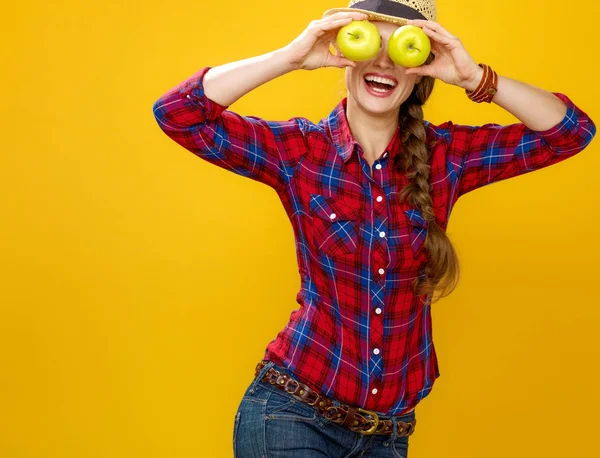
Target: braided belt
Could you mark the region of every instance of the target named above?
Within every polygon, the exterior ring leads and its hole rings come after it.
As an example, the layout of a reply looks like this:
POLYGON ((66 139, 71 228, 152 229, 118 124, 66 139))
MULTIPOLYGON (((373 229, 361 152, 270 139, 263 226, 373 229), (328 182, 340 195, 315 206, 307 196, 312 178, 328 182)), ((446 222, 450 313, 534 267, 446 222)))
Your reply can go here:
MULTIPOLYGON (((353 431, 365 435, 377 434, 390 435, 393 431, 393 424, 391 420, 381 418, 374 412, 344 404, 337 406, 333 405, 332 400, 328 398, 293 378, 271 367, 260 380, 269 383, 290 394, 295 398, 311 406, 322 416, 353 431)), ((410 436, 414 431, 416 423, 416 418, 409 422, 398 421, 398 436, 410 436)), ((263 360, 258 363, 255 370, 255 378, 268 362, 263 360)))

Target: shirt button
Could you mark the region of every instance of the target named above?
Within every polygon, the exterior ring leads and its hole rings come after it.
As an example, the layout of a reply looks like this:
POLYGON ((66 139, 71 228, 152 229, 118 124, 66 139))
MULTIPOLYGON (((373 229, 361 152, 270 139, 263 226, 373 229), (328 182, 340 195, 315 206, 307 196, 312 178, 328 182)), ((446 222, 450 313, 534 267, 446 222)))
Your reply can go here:
POLYGON ((385 271, 383 268, 380 268, 378 271, 379 274, 383 275, 385 271))
POLYGON ((375 348, 373 351, 374 354, 377 355, 381 352, 380 351, 378 348, 375 348))
POLYGON ((376 198, 377 202, 381 202, 383 199, 383 197, 381 196, 379 196, 376 198))
POLYGON ((379 391, 375 388, 372 389, 372 394, 375 394, 379 391))
POLYGON ((379 235, 381 238, 385 237, 385 231, 384 233, 383 231, 379 233, 379 235))
POLYGON ((380 169, 382 168, 382 165, 380 164, 376 164, 375 168, 379 170, 380 169))
POLYGON ((334 213, 333 212, 330 216, 331 221, 332 220, 335 219, 337 215, 334 213))
POLYGON ((381 308, 376 308, 375 313, 377 314, 381 314, 382 311, 381 308))

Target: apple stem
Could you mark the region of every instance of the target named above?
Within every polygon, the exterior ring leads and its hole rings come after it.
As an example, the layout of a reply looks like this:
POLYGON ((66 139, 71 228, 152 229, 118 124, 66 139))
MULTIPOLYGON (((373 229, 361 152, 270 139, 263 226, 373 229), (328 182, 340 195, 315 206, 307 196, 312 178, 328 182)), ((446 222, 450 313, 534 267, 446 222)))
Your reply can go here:
POLYGON ((348 32, 348 34, 355 38, 359 38, 359 36, 354 34, 355 33, 348 32))

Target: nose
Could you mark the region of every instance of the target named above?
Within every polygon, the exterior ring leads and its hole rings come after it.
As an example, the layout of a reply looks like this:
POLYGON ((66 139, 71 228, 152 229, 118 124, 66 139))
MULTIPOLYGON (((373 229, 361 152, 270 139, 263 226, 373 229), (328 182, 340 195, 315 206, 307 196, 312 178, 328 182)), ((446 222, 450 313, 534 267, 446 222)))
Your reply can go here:
POLYGON ((387 42, 381 41, 382 45, 374 59, 374 63, 379 66, 383 68, 392 68, 396 65, 391 59, 388 53, 387 46, 387 42))

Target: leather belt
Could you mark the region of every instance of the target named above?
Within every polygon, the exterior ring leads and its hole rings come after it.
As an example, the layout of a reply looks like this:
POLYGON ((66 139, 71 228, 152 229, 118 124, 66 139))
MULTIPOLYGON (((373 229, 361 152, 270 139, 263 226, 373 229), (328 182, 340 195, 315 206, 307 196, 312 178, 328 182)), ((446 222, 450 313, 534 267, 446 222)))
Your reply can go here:
MULTIPOLYGON (((365 435, 377 434, 390 435, 393 431, 393 424, 391 420, 382 418, 375 412, 345 404, 338 406, 333 405, 333 401, 299 381, 271 367, 260 380, 269 383, 290 394, 295 398, 311 406, 322 416, 355 432, 365 435)), ((410 422, 397 421, 398 425, 398 436, 410 436, 414 431, 416 424, 416 418, 410 422)), ((256 365, 255 378, 268 361, 262 360, 256 365)))

